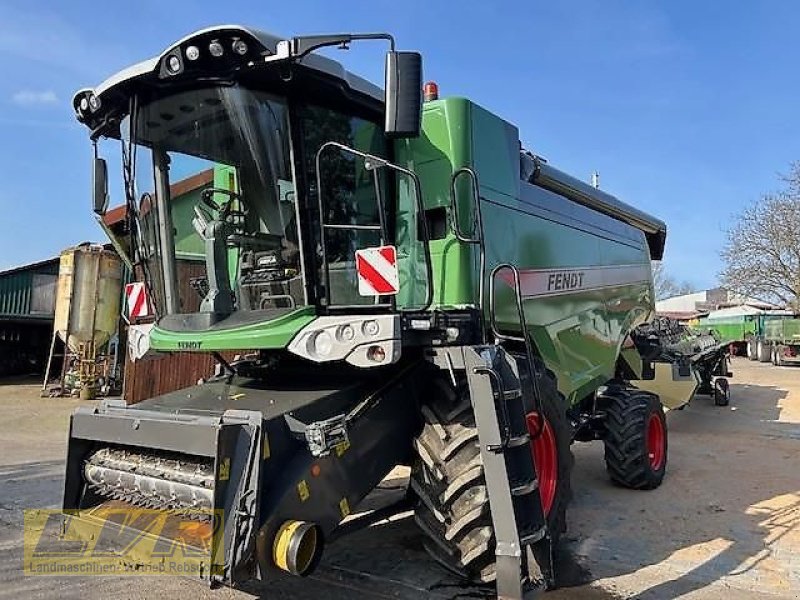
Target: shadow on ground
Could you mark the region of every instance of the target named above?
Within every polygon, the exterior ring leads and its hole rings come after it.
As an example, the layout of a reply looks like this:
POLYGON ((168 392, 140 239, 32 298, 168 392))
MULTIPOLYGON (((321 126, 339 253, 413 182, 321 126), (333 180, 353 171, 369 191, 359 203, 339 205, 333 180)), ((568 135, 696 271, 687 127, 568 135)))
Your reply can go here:
MULTIPOLYGON (((554 600, 563 598, 618 599, 629 595, 586 585, 598 579, 638 574, 649 569, 661 569, 661 575, 643 578, 661 583, 640 585, 635 597, 645 599, 672 599, 724 580, 738 589, 784 591, 791 597, 794 583, 781 580, 788 561, 796 561, 783 546, 787 536, 800 534, 800 480, 792 469, 774 461, 796 461, 799 425, 778 422, 780 402, 787 392, 770 386, 733 385, 734 409, 717 407, 707 397, 699 397, 685 410, 669 414, 671 438, 669 475, 660 489, 645 493, 618 488, 607 481, 602 461, 602 443, 576 448, 578 458, 574 482, 576 497, 569 516, 570 530, 556 557, 559 590, 546 596, 554 600)), ((389 521, 383 521, 334 541, 326 550, 322 564, 310 582, 309 595, 316 584, 350 587, 370 597, 415 598, 490 598, 494 590, 465 585, 433 564, 425 553, 410 512, 389 521)), ((285 585, 298 589, 290 580, 267 584, 249 583, 245 591, 270 598, 285 585)))
POLYGON ((649 568, 661 570, 657 585, 640 586, 636 598, 673 599, 721 581, 735 589, 796 596, 800 594, 799 563, 792 551, 791 538, 800 536, 800 478, 792 465, 796 462, 800 425, 778 421, 786 391, 772 386, 732 385, 733 409, 714 406, 708 398, 698 396, 686 410, 670 413, 670 467, 662 488, 649 492, 634 492, 600 484, 597 465, 587 466, 579 455, 575 481, 576 497, 570 519, 572 527, 571 547, 597 578, 613 578, 641 572, 649 568))

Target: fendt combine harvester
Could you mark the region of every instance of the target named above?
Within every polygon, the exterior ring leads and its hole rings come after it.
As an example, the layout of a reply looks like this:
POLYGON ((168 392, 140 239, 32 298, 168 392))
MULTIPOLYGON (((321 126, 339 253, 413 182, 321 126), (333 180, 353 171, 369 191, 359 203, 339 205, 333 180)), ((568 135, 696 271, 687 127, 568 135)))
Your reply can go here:
POLYGON ((432 557, 452 571, 474 582, 494 583, 503 598, 522 598, 553 583, 553 549, 564 529, 572 466, 571 441, 604 440, 606 466, 614 483, 647 490, 660 485, 667 465, 667 430, 660 397, 644 390, 660 372, 638 351, 634 330, 654 315, 650 259, 661 259, 667 230, 662 222, 553 168, 521 147, 517 127, 463 97, 439 99, 428 84, 423 104, 420 54, 396 51, 389 34, 314 36, 284 40, 250 29, 226 25, 193 33, 159 55, 75 95, 74 108, 95 143, 95 211, 102 214, 107 203, 106 163, 97 150, 100 139, 121 141, 131 255, 159 315, 150 335, 151 352, 213 352, 221 366, 219 375, 200 385, 128 406, 111 401, 76 411, 71 422, 64 506, 88 522, 110 506, 162 509, 169 519, 206 509, 197 523, 206 555, 199 574, 213 582, 234 583, 252 577, 267 579, 279 569, 301 576, 311 572, 335 529, 397 464, 412 466, 408 496, 432 557), (389 43, 384 91, 344 70, 337 62, 313 53, 318 48, 378 39, 389 43), (187 177, 208 181, 190 215, 180 214, 169 198, 187 177), (223 351, 238 351, 244 359, 226 362, 223 351))

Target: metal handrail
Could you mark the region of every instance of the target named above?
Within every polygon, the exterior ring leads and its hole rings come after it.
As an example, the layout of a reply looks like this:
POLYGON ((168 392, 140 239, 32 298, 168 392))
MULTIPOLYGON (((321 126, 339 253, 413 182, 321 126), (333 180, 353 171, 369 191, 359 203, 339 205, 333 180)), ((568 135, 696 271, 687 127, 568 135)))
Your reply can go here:
MULTIPOLYGON (((501 263, 492 270, 489 283, 489 307, 490 325, 493 336, 496 341, 511 341, 524 343, 527 367, 534 394, 534 402, 537 413, 543 418, 541 406, 540 392, 533 363, 533 348, 527 326, 523 304, 519 268, 509 263, 501 263), (515 300, 521 331, 521 337, 500 332, 496 320, 496 280, 499 273, 506 270, 511 271, 513 277, 515 300)), ((539 429, 531 438, 536 439, 541 433, 543 420, 542 419, 539 429)))
POLYGON ((451 178, 451 207, 453 222, 453 230, 456 237, 460 242, 479 246, 479 275, 478 298, 479 317, 481 322, 481 329, 482 343, 486 341, 484 314, 484 290, 486 270, 486 257, 480 192, 477 174, 471 167, 461 167, 454 172, 451 178), (457 180, 462 175, 467 175, 470 180, 476 219, 472 232, 472 237, 466 236, 461 230, 456 188, 457 180))
POLYGON ((478 366, 474 368, 474 373, 487 375, 495 384, 497 391, 497 397, 500 401, 502 416, 504 431, 502 434, 501 447, 505 448, 508 444, 511 437, 510 426, 510 420, 506 398, 506 390, 501 376, 494 368, 486 366, 478 366))
MULTIPOLYGON (((414 185, 417 214, 417 222, 421 231, 425 258, 426 274, 426 299, 423 307, 416 307, 409 310, 427 310, 433 302, 433 278, 432 261, 429 242, 430 238, 427 221, 424 217, 424 206, 421 191, 421 185, 418 175, 413 171, 395 164, 383 158, 360 151, 335 141, 329 141, 321 145, 315 156, 315 164, 317 184, 318 205, 320 217, 320 242, 322 254, 322 267, 325 278, 325 294, 328 300, 328 306, 330 306, 330 271, 328 265, 325 230, 329 224, 324 223, 325 207, 321 176, 321 155, 326 148, 334 147, 364 159, 366 170, 376 170, 382 168, 387 168, 403 174, 412 179, 414 185)), ((378 201, 378 209, 382 239, 388 239, 385 224, 387 223, 384 212, 385 208, 382 203, 378 201)))

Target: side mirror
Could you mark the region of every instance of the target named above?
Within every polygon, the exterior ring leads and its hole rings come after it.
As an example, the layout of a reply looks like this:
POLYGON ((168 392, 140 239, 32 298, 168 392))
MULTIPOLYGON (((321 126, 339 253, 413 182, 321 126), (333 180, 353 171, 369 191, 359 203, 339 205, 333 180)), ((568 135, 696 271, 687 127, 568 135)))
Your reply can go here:
POLYGON ((411 138, 420 136, 422 107, 422 58, 420 53, 414 52, 405 52, 391 51, 386 54, 385 75, 385 134, 391 138, 411 138))
POLYGON ((98 215, 104 215, 107 210, 109 202, 108 191, 108 181, 107 164, 104 158, 95 157, 93 164, 93 211, 98 215))

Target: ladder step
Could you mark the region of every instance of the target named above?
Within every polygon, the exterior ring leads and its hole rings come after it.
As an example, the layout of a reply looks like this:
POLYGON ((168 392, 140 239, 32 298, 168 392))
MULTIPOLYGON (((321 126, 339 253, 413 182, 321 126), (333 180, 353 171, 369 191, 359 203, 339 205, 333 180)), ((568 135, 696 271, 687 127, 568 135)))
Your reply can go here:
POLYGON ((523 532, 520 532, 520 544, 523 546, 528 546, 536 543, 540 541, 546 537, 547 533, 547 529, 546 525, 542 526, 542 527, 535 531, 527 533, 523 532))
POLYGON ((505 447, 508 448, 515 448, 521 446, 529 445, 531 440, 531 435, 527 432, 521 435, 510 437, 505 447))
POLYGON ((530 444, 530 436, 529 432, 521 435, 509 437, 504 443, 495 445, 493 444, 488 445, 487 448, 490 452, 498 453, 503 453, 507 450, 530 444))
MULTIPOLYGON (((522 397, 522 390, 519 388, 515 388, 509 389, 504 390, 503 396, 503 400, 507 401, 517 399, 522 397)), ((495 398, 499 397, 499 393, 495 393, 495 398)))
POLYGON ((521 496, 529 494, 538 489, 538 480, 534 478, 532 480, 520 483, 513 484, 511 487, 511 491, 512 495, 517 496, 521 496))

